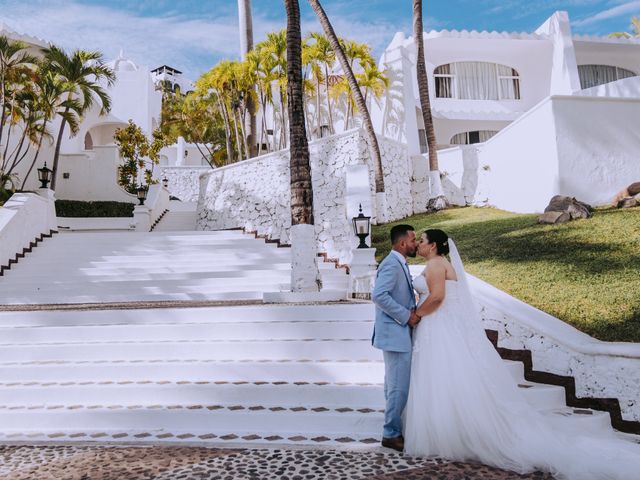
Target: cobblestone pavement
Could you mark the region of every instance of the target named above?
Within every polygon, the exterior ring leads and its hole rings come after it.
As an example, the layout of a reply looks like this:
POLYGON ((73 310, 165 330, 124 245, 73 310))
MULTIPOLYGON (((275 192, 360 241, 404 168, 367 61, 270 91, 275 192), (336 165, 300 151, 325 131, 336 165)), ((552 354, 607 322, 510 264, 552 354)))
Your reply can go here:
POLYGON ((426 479, 463 480, 552 479, 547 475, 539 473, 520 475, 483 466, 431 459, 410 458, 394 452, 381 449, 361 451, 285 449, 230 449, 195 447, 147 446, 0 446, 0 479, 13 480, 200 480, 209 479, 249 480, 266 479, 297 480, 341 479, 410 480, 426 479))

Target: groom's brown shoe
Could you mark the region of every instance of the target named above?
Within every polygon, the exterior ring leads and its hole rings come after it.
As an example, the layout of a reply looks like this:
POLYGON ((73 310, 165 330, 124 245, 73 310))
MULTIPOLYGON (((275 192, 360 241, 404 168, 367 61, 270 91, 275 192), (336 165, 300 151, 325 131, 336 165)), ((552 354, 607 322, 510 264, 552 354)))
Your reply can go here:
POLYGON ((400 437, 383 437, 381 442, 382 446, 393 449, 402 453, 404 449, 404 439, 401 435, 400 437))

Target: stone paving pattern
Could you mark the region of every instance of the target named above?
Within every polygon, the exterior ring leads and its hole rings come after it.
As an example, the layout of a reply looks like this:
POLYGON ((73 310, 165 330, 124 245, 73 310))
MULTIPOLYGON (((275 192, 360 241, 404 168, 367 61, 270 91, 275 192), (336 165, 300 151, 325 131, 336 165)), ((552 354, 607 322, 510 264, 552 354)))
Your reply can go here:
POLYGON ((271 449, 228 449, 199 447, 149 446, 68 446, 0 446, 0 480, 202 480, 206 479, 241 480, 273 479, 290 480, 336 480, 340 479, 411 480, 425 479, 456 480, 552 479, 550 475, 537 472, 526 476, 479 465, 409 457, 384 449, 356 451, 335 450, 271 449))

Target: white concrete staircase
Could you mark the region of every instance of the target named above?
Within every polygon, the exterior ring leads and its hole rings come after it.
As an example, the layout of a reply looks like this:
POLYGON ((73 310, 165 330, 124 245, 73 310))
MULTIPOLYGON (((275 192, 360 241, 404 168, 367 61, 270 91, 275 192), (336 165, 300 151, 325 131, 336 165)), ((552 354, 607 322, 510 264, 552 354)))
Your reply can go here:
MULTIPOLYGON (((290 291, 290 248, 282 248, 238 231, 198 232, 192 231, 148 232, 80 232, 62 233, 40 245, 0 277, 0 304, 47 304, 175 301, 196 301, 261 300, 264 292, 290 291)), ((336 269, 334 263, 326 263, 319 260, 324 289, 347 291, 348 277, 344 269, 336 269)))
POLYGON ((194 231, 196 228, 196 221, 197 217, 196 212, 196 206, 195 202, 182 202, 174 200, 170 201, 168 210, 162 217, 162 218, 153 229, 155 231, 194 231))
MULTIPOLYGON (((130 442, 185 441, 343 445, 351 446, 379 444, 383 419, 384 397, 382 386, 384 371, 380 353, 369 345, 374 311, 372 304, 341 304, 318 306, 256 306, 129 310, 10 312, 0 312, 0 441, 111 441, 130 442)), ((535 409, 571 416, 594 429, 610 429, 607 414, 564 407, 564 391, 559 387, 533 384, 524 380, 522 363, 505 362, 535 409)))

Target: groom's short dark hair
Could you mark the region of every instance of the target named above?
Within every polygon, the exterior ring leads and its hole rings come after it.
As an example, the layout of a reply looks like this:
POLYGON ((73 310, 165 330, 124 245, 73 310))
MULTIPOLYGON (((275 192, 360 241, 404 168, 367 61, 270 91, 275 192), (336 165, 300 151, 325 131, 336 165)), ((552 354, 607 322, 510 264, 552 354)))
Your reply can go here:
POLYGON ((390 235, 391 244, 394 245, 402 238, 406 236, 410 231, 414 231, 414 229, 411 225, 405 224, 399 224, 391 228, 390 235))

